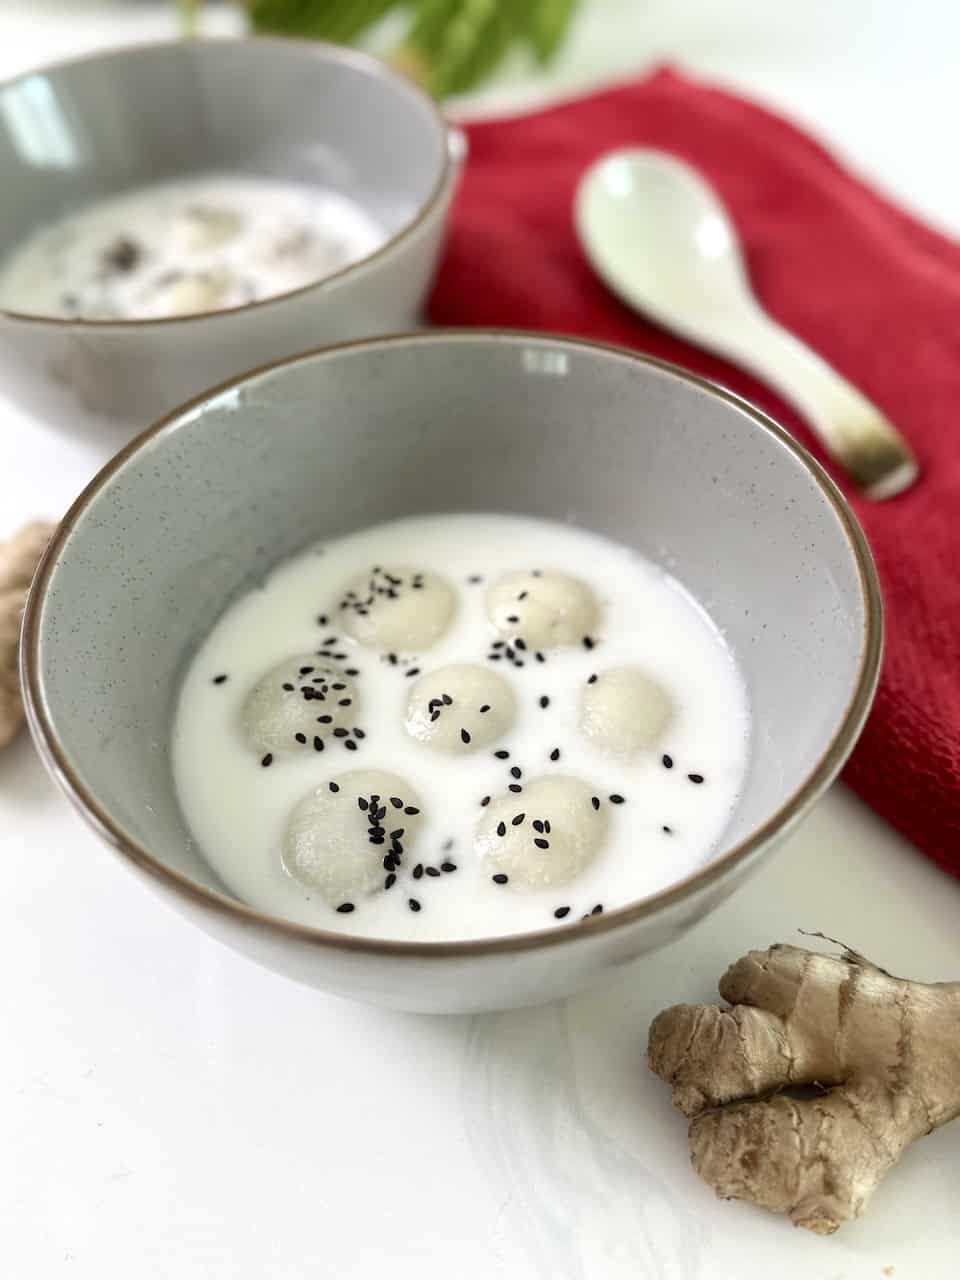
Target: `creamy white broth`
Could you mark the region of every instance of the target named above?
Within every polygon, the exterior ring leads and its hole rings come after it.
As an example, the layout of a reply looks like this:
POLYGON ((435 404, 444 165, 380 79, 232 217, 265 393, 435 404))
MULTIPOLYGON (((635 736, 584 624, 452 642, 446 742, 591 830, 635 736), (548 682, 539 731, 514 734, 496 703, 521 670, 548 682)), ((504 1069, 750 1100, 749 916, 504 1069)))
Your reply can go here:
POLYGON ((109 320, 152 319, 232 308, 268 298, 314 282, 377 250, 388 236, 359 205, 338 193, 306 185, 258 177, 213 174, 139 189, 94 204, 40 229, 14 250, 0 268, 0 304, 7 309, 33 315, 109 320))
MULTIPOLYGON (((329 542, 291 560, 227 610, 195 656, 181 690, 173 735, 173 767, 181 807, 200 848, 226 885, 250 905, 298 922, 370 937, 429 940, 478 938, 567 925, 598 909, 610 910, 658 891, 703 865, 716 850, 737 803, 749 750, 749 714, 743 681, 722 638, 697 603, 657 566, 599 535, 548 522, 506 515, 446 515, 400 520, 329 542), (440 637, 421 651, 385 652, 354 640, 356 596, 343 607, 346 587, 399 564, 420 575, 422 589, 445 582, 455 590, 455 608, 440 637), (563 647, 518 649, 495 631, 486 606, 491 586, 510 573, 577 578, 596 601, 589 635, 563 647), (403 830, 399 863, 366 878, 362 893, 341 889, 339 854, 324 845, 342 828, 365 835, 372 810, 353 809, 372 789, 328 788, 355 770, 389 772, 410 793, 394 797, 420 812, 408 820, 382 796, 384 842, 364 852, 377 860, 390 852, 390 830, 403 830), (309 673, 291 676, 293 720, 269 724, 267 738, 252 737, 243 716, 251 690, 273 668, 295 658, 309 673), (553 800, 559 779, 573 779, 569 794, 585 830, 532 832, 524 794, 553 800), (304 816, 321 879, 305 884, 291 863, 287 833, 293 812, 312 794, 320 797, 304 816), (612 736, 629 751, 611 750, 586 733, 621 705, 643 709, 640 734, 612 736), (506 848, 522 833, 549 844, 560 881, 545 883, 506 848), (654 703, 633 702, 607 674, 635 670, 660 693, 654 703), (430 719, 437 696, 436 672, 450 665, 463 692, 430 719), (464 666, 495 674, 501 682, 480 681, 468 716, 464 666), (510 690, 487 714, 502 716, 491 731, 476 704, 490 706, 502 681, 510 690), (429 734, 452 723, 456 731, 429 745, 429 734), (302 704, 299 688, 311 682, 319 695, 302 704), (408 704, 421 681, 430 682, 409 715, 408 704), (309 712, 318 750, 303 715, 309 712)), ((401 596, 413 579, 396 568, 401 596)))

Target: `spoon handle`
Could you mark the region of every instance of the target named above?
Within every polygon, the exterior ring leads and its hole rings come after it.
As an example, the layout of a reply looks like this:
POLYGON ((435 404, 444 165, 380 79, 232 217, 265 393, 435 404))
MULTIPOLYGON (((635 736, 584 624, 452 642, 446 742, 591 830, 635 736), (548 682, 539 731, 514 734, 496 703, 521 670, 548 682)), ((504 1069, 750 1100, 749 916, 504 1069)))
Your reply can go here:
POLYGON ((857 485, 875 500, 891 497, 908 488, 918 476, 918 466, 909 445, 881 411, 812 350, 759 309, 750 322, 737 328, 734 340, 728 335, 727 343, 737 348, 735 356, 776 389, 803 414, 830 454, 845 468, 857 485))

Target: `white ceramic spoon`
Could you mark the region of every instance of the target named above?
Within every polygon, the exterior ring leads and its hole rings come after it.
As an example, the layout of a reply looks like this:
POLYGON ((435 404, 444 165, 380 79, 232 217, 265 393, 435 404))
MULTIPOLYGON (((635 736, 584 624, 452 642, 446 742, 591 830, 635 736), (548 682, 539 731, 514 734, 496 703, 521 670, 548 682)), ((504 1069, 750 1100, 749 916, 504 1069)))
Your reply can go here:
POLYGON ((915 480, 919 470, 908 444, 881 412, 828 364, 764 312, 751 291, 735 229, 712 189, 686 164, 657 150, 633 149, 608 153, 590 168, 580 182, 574 205, 578 235, 591 263, 608 285, 628 304, 671 331, 752 370, 801 411, 828 450, 867 494, 882 499, 903 491, 915 480))

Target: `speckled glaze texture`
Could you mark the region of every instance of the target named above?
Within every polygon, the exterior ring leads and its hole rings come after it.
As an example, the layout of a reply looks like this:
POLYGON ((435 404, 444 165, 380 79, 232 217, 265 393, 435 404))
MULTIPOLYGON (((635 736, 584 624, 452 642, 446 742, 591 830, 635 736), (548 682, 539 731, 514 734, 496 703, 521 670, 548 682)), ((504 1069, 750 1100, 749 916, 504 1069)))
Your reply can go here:
POLYGON ((37 415, 64 422, 78 410, 140 430, 162 413, 219 381, 272 360, 324 344, 413 327, 432 277, 458 167, 459 134, 450 134, 432 103, 408 82, 361 54, 312 42, 260 38, 240 41, 182 42, 114 51, 32 73, 0 86, 0 169, 4 180, 0 208, 0 257, 38 226, 105 196, 146 184, 208 171, 243 173, 318 183, 354 198, 386 228, 391 238, 381 250, 319 283, 251 306, 182 319, 117 323, 49 320, 0 311, 0 367, 6 391, 37 415))
POLYGON ((771 422, 736 398, 677 370, 616 350, 530 334, 436 333, 355 344, 274 366, 212 393, 144 434, 103 471, 69 512, 37 578, 24 627, 23 659, 27 706, 36 741, 57 778, 104 837, 200 927, 278 971, 343 995, 423 1011, 467 1011, 537 1003, 572 991, 676 936, 724 898, 815 800, 846 759, 870 706, 880 660, 880 602, 871 558, 851 512, 819 468, 771 422), (636 548, 668 568, 698 598, 723 630, 747 679, 754 719, 754 749, 743 799, 720 854, 707 867, 662 894, 572 927, 500 940, 445 944, 378 943, 287 925, 238 904, 217 884, 183 824, 172 785, 168 738, 179 679, 196 646, 226 606, 281 560, 309 543, 400 515, 468 509, 522 512, 583 525, 636 548))

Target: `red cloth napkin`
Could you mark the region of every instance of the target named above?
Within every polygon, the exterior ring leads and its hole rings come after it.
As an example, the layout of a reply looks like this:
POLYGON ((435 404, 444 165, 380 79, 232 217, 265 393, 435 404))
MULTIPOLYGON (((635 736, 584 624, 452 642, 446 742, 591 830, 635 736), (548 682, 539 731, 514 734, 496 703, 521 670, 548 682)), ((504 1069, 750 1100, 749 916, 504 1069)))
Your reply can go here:
POLYGON ((599 154, 622 145, 649 145, 672 151, 698 168, 727 204, 744 243, 753 285, 768 310, 874 400, 911 440, 924 474, 917 486, 897 499, 877 504, 857 496, 836 468, 829 467, 856 509, 877 558, 887 608, 886 657, 879 693, 865 732, 845 776, 870 805, 946 869, 960 876, 960 344, 960 248, 896 209, 842 169, 822 147, 776 115, 729 94, 663 70, 650 78, 531 116, 469 125, 470 156, 453 216, 451 239, 432 302, 431 319, 438 324, 515 326, 588 336, 654 353, 720 381, 768 410, 822 460, 824 455, 797 414, 751 376, 664 333, 626 309, 595 277, 576 242, 571 211, 576 182, 599 154))

